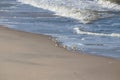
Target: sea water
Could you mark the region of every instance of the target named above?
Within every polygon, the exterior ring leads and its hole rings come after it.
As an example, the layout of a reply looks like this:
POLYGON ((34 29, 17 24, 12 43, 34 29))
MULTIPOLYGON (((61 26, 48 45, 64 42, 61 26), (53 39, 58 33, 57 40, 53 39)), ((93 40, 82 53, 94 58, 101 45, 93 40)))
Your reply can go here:
POLYGON ((6 25, 7 27, 28 32, 32 32, 32 33, 48 35, 52 36, 59 44, 69 50, 74 50, 80 52, 94 55, 103 56, 120 59, 120 5, 103 0, 1 0, 0 3, 0 24, 6 25))

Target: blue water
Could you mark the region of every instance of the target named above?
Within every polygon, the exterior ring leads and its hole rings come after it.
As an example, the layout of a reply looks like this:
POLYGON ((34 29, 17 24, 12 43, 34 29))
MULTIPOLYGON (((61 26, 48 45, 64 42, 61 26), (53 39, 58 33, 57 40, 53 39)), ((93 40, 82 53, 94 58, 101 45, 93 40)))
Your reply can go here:
MULTIPOLYGON (((87 17, 83 15, 84 13, 78 18, 77 19, 78 16, 75 12, 76 16, 70 16, 74 14, 71 11, 70 14, 72 14, 68 16, 64 11, 65 15, 61 15, 64 14, 60 11, 58 11, 62 13, 60 14, 51 9, 52 7, 48 9, 46 8, 42 8, 46 6, 38 7, 34 7, 33 5, 29 4, 24 4, 19 2, 15 0, 1 0, 0 5, 0 24, 6 25, 7 27, 12 28, 19 30, 40 34, 49 35, 51 36, 61 44, 59 45, 65 46, 69 50, 76 50, 76 51, 94 55, 104 56, 113 58, 117 58, 120 59, 120 14, 119 7, 118 7, 114 9, 108 8, 106 10, 106 7, 102 8, 99 5, 98 7, 99 9, 97 15, 97 17, 99 13, 99 17, 96 18, 96 11, 95 13, 90 11, 90 14, 88 10, 87 11, 92 18, 87 16, 87 17), (87 20, 87 21, 85 20, 86 18, 87 20), (87 23, 89 24, 84 24, 87 23), (102 19, 101 17, 102 15, 102 19)), ((93 3, 89 1, 94 1, 92 0, 86 0, 90 2, 89 3, 93 4, 93 3)), ((87 5, 88 2, 83 2, 87 5)), ((62 3, 63 7, 65 3, 62 3)), ((68 8, 71 5, 67 5, 68 8)), ((97 9, 93 9, 92 11, 96 10, 97 9)), ((36 0, 34 1, 38 1, 40 0, 36 0)), ((58 5, 57 8, 59 7, 58 5)), ((83 11, 83 6, 82 9, 83 11)), ((26 0, 28 1, 30 0, 26 0)), ((49 0, 45 0, 47 1, 49 0)), ((53 1, 55 0, 51 0, 53 1)))

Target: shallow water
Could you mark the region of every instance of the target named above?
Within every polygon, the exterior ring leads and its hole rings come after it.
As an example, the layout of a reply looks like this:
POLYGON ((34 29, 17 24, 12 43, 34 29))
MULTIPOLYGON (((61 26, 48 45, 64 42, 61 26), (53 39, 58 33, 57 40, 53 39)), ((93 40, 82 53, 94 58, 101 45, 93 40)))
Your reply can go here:
MULTIPOLYGON (((45 9, 48 9, 44 6, 45 8, 41 8, 37 6, 38 8, 32 6, 32 3, 31 5, 25 4, 20 3, 15 0, 1 0, 0 5, 0 23, 6 25, 11 28, 13 28, 19 30, 30 32, 34 33, 41 34, 49 35, 53 37, 62 45, 67 47, 68 50, 76 50, 76 51, 90 54, 103 56, 115 58, 119 58, 120 60, 120 11, 119 6, 114 7, 114 8, 103 6, 97 5, 96 1, 92 2, 94 0, 77 0, 80 1, 85 2, 81 4, 85 4, 88 6, 84 7, 81 7, 83 12, 87 9, 88 16, 89 15, 93 17, 97 15, 90 12, 98 9, 97 13, 98 12, 100 16, 100 17, 95 18, 95 20, 92 20, 91 17, 85 16, 83 18, 83 14, 79 17, 81 18, 76 18, 79 16, 62 15, 64 13, 59 13, 49 9, 47 10, 45 9), (85 19, 87 19, 90 24, 84 24, 84 22, 86 23, 85 19), (95 6, 91 6, 91 4, 95 4, 96 8, 91 8, 95 6), (87 3, 92 3, 88 5, 87 4, 87 3), (88 12, 88 8, 89 6, 89 10, 88 12)), ((70 3, 66 6, 70 7, 69 6, 73 3, 70 3)), ((57 5, 59 5, 55 3, 56 2, 53 2, 57 5)), ((36 0, 34 1, 38 1, 40 0, 36 0)), ((68 0, 69 2, 72 0, 68 0)), ((62 3, 58 4, 61 5, 61 4, 62 3)), ((73 13, 70 14, 73 15, 73 13)), ((28 1, 30 0, 25 0, 28 1)), ((44 0, 47 1, 49 0, 44 0)), ((64 6, 65 2, 63 5, 64 6)), ((55 0, 51 0, 53 1, 55 0)))

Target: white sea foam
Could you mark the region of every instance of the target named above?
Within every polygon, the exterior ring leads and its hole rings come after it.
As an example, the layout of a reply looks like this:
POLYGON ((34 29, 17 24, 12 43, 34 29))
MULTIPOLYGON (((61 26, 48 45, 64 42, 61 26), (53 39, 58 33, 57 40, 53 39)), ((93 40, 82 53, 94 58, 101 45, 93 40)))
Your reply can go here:
POLYGON ((105 36, 116 37, 120 37, 120 34, 118 33, 113 33, 109 34, 99 33, 92 32, 80 30, 80 28, 78 27, 76 27, 73 29, 76 34, 81 34, 90 35, 101 36, 105 36))
MULTIPOLYGON (((110 9, 109 5, 107 9, 105 6, 102 6, 105 4, 102 4, 99 0, 99 2, 96 0, 17 0, 20 2, 27 4, 33 5, 33 6, 49 10, 55 12, 55 14, 62 16, 69 17, 75 19, 80 20, 80 22, 85 23, 89 23, 94 20, 96 20, 100 18, 103 18, 113 16, 105 12, 109 10, 108 9, 110 9)), ((119 9, 120 7, 116 8, 119 9)))
POLYGON ((113 10, 120 11, 120 5, 113 3, 109 1, 103 0, 98 0, 98 5, 99 3, 102 7, 107 8, 111 10, 113 10))

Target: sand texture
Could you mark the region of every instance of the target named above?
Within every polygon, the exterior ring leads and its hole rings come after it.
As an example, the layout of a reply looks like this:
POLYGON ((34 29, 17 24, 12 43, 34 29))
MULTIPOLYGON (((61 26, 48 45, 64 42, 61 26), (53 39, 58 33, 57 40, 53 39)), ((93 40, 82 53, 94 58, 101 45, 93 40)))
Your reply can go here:
POLYGON ((62 48, 58 47, 55 46, 55 42, 51 41, 48 36, 40 35, 24 32, 12 30, 1 26, 0 29, 0 80, 120 80, 120 60, 117 60, 108 58, 92 56, 88 55, 80 54, 73 52, 68 51, 62 48))

